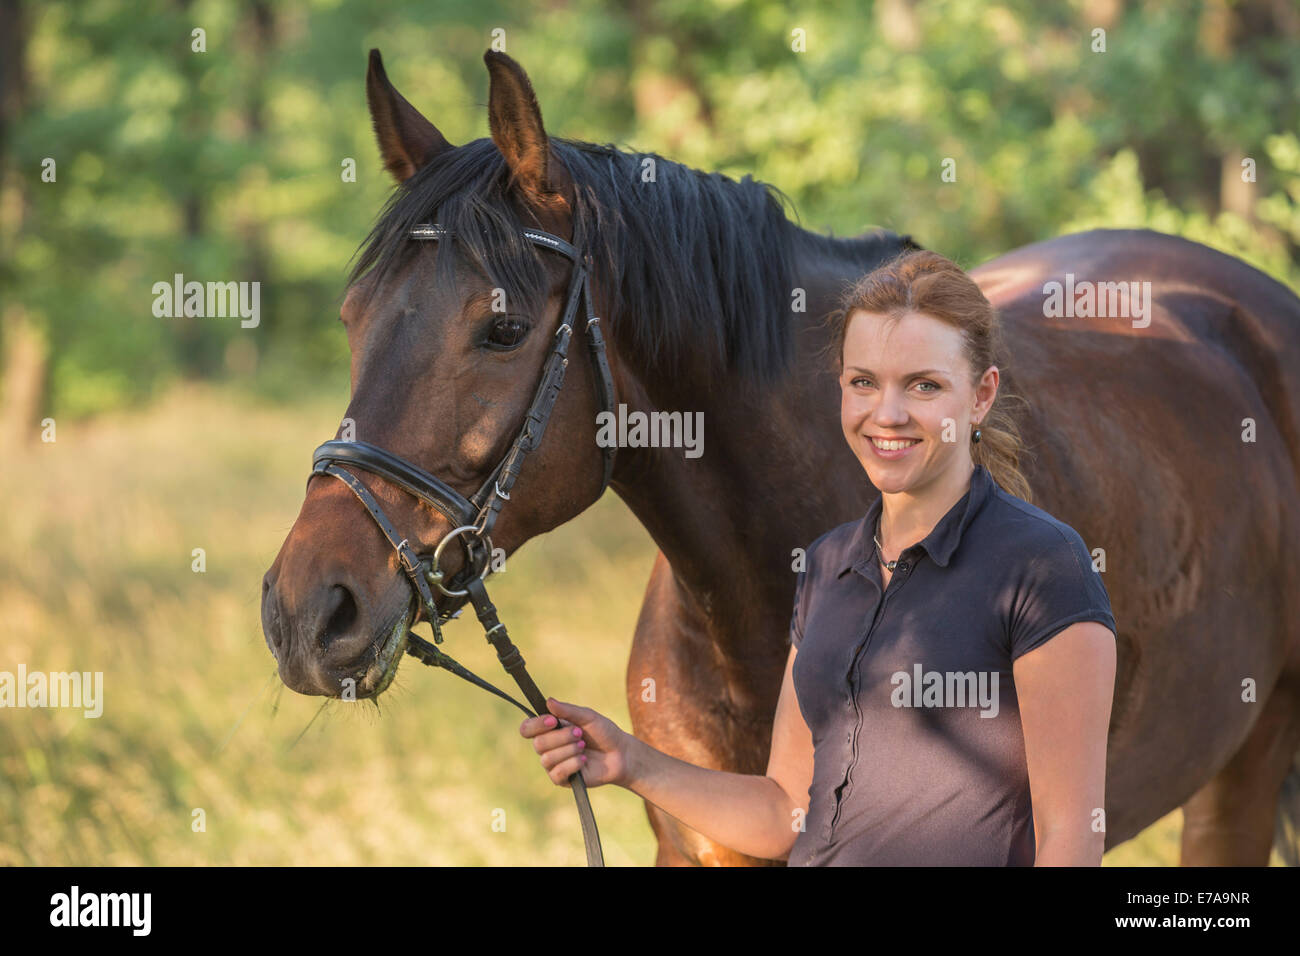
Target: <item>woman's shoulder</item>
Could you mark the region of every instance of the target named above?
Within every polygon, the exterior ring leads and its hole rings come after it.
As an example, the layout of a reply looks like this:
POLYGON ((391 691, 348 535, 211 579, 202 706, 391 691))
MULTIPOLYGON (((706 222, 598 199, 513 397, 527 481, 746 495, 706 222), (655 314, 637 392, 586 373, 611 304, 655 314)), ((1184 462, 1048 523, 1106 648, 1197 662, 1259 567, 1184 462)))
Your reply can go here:
POLYGON ((1023 560, 1036 557, 1085 560, 1090 564, 1091 556, 1082 537, 1073 527, 1041 508, 1010 493, 994 483, 988 506, 981 515, 994 539, 1002 548, 1011 549, 1023 560))
POLYGON ((1006 625, 1006 635, 1012 661, 1029 652, 1071 624, 1083 621, 1099 622, 1113 633, 1116 628, 1108 594, 1083 538, 1073 527, 1046 511, 997 487, 979 518, 986 522, 982 538, 996 554, 983 554, 982 566, 999 568, 1000 579, 995 590, 1006 625))

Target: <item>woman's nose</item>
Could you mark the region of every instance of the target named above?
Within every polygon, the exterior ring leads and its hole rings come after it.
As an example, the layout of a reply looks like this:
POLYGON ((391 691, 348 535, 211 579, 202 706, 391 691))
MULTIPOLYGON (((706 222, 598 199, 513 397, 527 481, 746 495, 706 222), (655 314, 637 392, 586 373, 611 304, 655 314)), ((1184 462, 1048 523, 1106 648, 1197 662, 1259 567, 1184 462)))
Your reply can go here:
POLYGON ((893 426, 907 422, 908 417, 903 404, 901 397, 886 391, 881 396, 874 412, 873 418, 881 425, 893 426))

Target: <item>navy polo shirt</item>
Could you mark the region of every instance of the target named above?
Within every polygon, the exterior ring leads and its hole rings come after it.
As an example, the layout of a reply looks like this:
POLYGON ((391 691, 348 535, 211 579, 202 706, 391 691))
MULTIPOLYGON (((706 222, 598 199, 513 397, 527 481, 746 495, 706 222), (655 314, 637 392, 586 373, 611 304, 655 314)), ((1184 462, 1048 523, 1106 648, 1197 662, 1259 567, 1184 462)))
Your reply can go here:
POLYGON ((797 652, 792 675, 799 706, 812 735, 815 752, 808 813, 788 859, 789 865, 1033 865, 1035 851, 1029 783, 1012 663, 1073 623, 1092 620, 1116 630, 1107 593, 1080 535, 1067 525, 998 486, 984 465, 977 465, 968 490, 922 541, 902 551, 885 593, 872 539, 883 502, 878 496, 864 517, 828 531, 807 548, 806 570, 799 577, 790 635, 797 652))

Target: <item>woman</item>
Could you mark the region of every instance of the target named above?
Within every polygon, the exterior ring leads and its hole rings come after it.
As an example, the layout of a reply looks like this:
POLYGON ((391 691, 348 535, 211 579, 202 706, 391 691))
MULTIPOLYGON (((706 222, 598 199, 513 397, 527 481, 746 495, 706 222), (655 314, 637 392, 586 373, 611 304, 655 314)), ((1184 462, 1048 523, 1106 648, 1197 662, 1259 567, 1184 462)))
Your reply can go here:
POLYGON ((1018 434, 998 398, 1000 355, 996 314, 972 279, 940 254, 911 252, 861 279, 835 316, 843 435, 880 495, 863 517, 829 531, 810 544, 796 594, 788 663, 776 712, 768 771, 762 776, 715 771, 686 763, 646 745, 591 709, 552 700, 553 714, 528 719, 521 728, 557 785, 580 769, 588 787, 612 783, 628 788, 716 842, 748 855, 807 865, 1099 865, 1103 851, 1106 742, 1115 673, 1114 625, 1107 593, 1076 531, 1029 503, 1030 489, 1018 469, 1018 434))

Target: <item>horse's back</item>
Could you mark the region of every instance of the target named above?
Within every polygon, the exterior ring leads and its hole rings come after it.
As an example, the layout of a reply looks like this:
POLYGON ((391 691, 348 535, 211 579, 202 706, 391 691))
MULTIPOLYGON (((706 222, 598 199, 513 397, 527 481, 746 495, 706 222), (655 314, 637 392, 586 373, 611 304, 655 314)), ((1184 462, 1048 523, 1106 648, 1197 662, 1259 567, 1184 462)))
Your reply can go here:
MULTIPOLYGON (((1291 372, 1291 385, 1300 377, 1300 299, 1290 288, 1244 261, 1200 243, 1172 235, 1144 229, 1098 229, 1054 238, 1015 249, 969 271, 994 306, 1020 316, 1032 313, 1034 304, 1045 306, 1049 294, 1043 287, 1050 281, 1070 285, 1150 282, 1153 297, 1165 306, 1163 324, 1125 329, 1121 322, 1106 326, 1106 332, 1139 336, 1168 335, 1217 348, 1238 360, 1248 370, 1268 377, 1268 365, 1291 372)), ((1101 323, 1103 318, 1080 319, 1073 321, 1101 323)), ((1300 417, 1300 401, 1291 410, 1300 417)))
POLYGON ((1300 476, 1300 299, 1290 289, 1247 263, 1199 243, 1150 230, 1095 230, 1052 239, 1016 249, 970 271, 1002 318, 1012 360, 1011 376, 1044 397, 1079 380, 1098 388, 1088 410, 1129 397, 1125 417, 1191 418, 1199 428, 1241 432, 1254 424, 1254 458, 1238 460, 1247 487, 1253 472, 1285 472, 1277 491, 1294 493, 1300 476), (1142 317, 1098 314, 1109 287, 1132 287, 1147 312, 1142 317), (1076 315, 1068 294, 1088 287, 1093 291, 1091 314, 1076 315), (1108 381, 1118 392, 1100 391, 1108 381), (1134 389, 1131 397, 1123 394, 1125 383, 1134 389))

